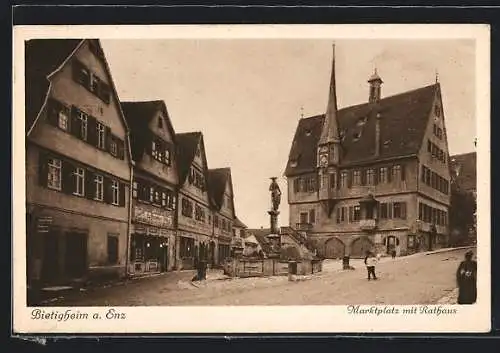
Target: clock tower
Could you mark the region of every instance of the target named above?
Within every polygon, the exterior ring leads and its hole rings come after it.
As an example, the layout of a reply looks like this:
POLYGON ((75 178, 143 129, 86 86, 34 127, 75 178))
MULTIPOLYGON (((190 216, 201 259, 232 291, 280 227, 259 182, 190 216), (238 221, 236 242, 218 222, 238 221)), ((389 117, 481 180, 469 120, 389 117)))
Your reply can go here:
POLYGON ((320 138, 318 143, 317 152, 317 164, 319 184, 318 195, 319 199, 324 207, 329 216, 332 210, 337 189, 338 179, 338 167, 340 160, 340 147, 339 128, 337 116, 336 81, 335 80, 335 45, 333 45, 333 50, 331 76, 328 101, 327 108, 320 138))

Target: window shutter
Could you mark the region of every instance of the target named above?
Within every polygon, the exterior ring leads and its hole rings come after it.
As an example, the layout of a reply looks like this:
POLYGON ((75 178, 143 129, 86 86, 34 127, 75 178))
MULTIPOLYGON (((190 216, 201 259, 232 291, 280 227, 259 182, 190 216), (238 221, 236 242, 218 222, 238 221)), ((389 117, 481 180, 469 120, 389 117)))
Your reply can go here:
POLYGON ((354 208, 355 207, 351 206, 349 208, 349 222, 352 222, 354 219, 354 208))
POLYGON ((388 182, 391 182, 392 180, 392 173, 393 169, 392 167, 388 167, 387 170, 387 176, 388 182))
POLYGON ((125 183, 119 183, 119 206, 124 207, 125 205, 125 183))
POLYGON ((40 150, 39 157, 39 184, 42 186, 46 187, 48 182, 48 156, 45 152, 41 151, 40 150))
POLYGON ((296 194, 298 191, 298 178, 295 178, 293 181, 293 189, 296 194))
POLYGON ((105 126, 105 147, 108 152, 111 153, 111 143, 114 137, 111 132, 111 128, 107 126, 105 126))
POLYGON ((337 208, 336 213, 336 219, 337 223, 340 223, 340 208, 337 208))
POLYGON ((387 203, 387 219, 391 219, 393 216, 393 203, 387 203))
POLYGON ((73 193, 76 189, 76 180, 73 174, 75 168, 70 162, 62 160, 62 191, 67 194, 69 194, 73 193))
POLYGON ((361 180, 361 185, 366 185, 366 178, 367 170, 363 169, 360 170, 361 180))
POLYGON ((87 142, 92 145, 96 147, 98 146, 98 142, 97 123, 97 119, 94 117, 89 115, 87 119, 88 119, 87 128, 87 142))
POLYGON ((54 126, 58 126, 58 124, 59 112, 61 108, 61 104, 57 101, 53 99, 49 99, 47 106, 47 110, 46 112, 47 116, 47 120, 50 124, 54 126))
POLYGON ((94 173, 90 170, 86 170, 85 173, 85 197, 88 199, 94 199, 95 194, 95 190, 94 173))
POLYGON ((81 132, 81 122, 78 116, 80 112, 80 111, 77 107, 73 106, 71 108, 71 134, 79 138, 80 138, 81 132))
POLYGON ((353 171, 351 170, 347 172, 349 173, 347 175, 348 181, 348 188, 351 188, 352 184, 353 175, 353 171))
POLYGON ((378 184, 379 176, 380 168, 375 168, 373 169, 374 173, 374 185, 377 185, 378 184))
POLYGON ((112 191, 111 184, 112 186, 111 180, 109 177, 105 176, 103 182, 104 193, 103 198, 105 202, 111 204, 112 202, 112 191))
POLYGON ((401 180, 404 181, 405 181, 406 177, 406 171, 405 164, 401 164, 401 180))

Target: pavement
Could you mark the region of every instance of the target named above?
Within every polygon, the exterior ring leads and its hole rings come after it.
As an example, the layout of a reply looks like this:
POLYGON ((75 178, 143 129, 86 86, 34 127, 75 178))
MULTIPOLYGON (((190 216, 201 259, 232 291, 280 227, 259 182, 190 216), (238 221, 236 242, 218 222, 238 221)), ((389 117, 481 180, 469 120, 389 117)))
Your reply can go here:
POLYGON ((395 258, 381 258, 376 269, 378 281, 367 281, 365 267, 361 259, 352 259, 350 263, 355 270, 342 270, 342 261, 325 260, 322 272, 308 276, 301 276, 292 281, 286 276, 243 278, 229 278, 219 270, 208 270, 206 281, 190 282, 195 271, 177 271, 154 277, 128 281, 119 284, 71 294, 43 304, 49 306, 139 306, 198 305, 321 305, 376 304, 408 305, 415 304, 456 304, 455 270, 469 248, 445 249, 395 258))

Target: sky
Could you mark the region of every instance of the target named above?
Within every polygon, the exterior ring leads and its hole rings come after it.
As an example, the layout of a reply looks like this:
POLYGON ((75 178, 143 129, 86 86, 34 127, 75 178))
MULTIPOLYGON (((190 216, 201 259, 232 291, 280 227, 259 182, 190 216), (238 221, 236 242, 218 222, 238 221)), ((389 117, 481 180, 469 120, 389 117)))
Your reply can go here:
MULTIPOLYGON (((278 224, 288 226, 288 212, 286 180, 283 174, 297 124, 302 115, 306 117, 324 113, 327 104, 332 57, 332 40, 296 39, 144 39, 140 40, 101 40, 119 96, 122 101, 165 100, 175 132, 201 131, 204 136, 208 168, 231 167, 237 216, 250 228, 269 227, 270 196, 268 189, 271 177, 276 176, 283 193, 278 224)), ((437 73, 441 86, 450 155, 474 151, 474 139, 476 135, 475 98, 475 42, 471 40, 371 40, 335 40, 337 101, 339 108, 366 102, 368 98, 368 79, 375 67, 383 80, 382 97, 433 84, 437 73)))

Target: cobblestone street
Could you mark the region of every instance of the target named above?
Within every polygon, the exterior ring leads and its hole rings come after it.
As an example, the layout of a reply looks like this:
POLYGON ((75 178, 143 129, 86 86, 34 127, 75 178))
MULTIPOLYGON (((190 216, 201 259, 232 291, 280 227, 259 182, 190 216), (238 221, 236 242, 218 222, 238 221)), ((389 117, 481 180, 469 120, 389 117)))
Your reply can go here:
POLYGON ((173 305, 336 305, 359 304, 392 304, 396 305, 427 304, 454 304, 456 299, 455 271, 466 250, 461 249, 450 251, 427 254, 419 254, 395 259, 383 258, 377 267, 378 281, 367 281, 365 268, 361 260, 351 261, 356 270, 340 271, 340 261, 325 261, 323 272, 292 283, 286 276, 278 277, 238 279, 226 279, 220 271, 210 271, 206 282, 197 283, 189 282, 194 272, 189 271, 175 272, 155 277, 129 281, 123 284, 70 295, 66 298, 45 304, 51 306, 150 306, 173 305))

